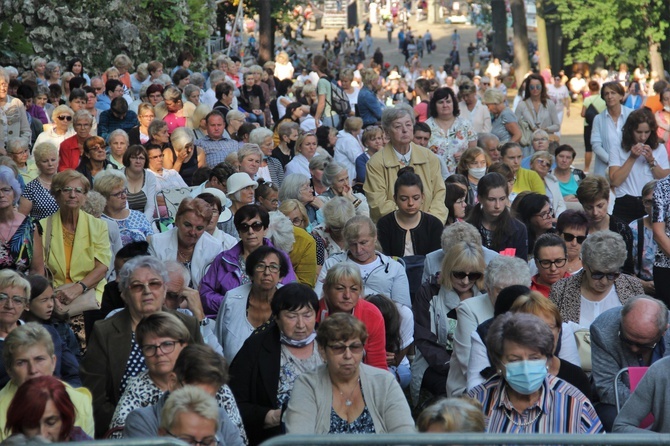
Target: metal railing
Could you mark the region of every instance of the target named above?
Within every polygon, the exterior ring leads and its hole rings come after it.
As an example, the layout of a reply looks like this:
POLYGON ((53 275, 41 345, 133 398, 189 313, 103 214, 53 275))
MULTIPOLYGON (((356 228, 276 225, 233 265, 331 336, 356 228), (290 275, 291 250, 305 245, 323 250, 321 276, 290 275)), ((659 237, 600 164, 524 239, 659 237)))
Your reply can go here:
POLYGON ((262 446, 342 445, 604 445, 646 446, 651 445, 670 445, 670 434, 659 434, 655 433, 641 434, 603 434, 599 435, 571 434, 485 434, 481 433, 467 434, 456 433, 450 434, 413 434, 339 435, 288 435, 275 437, 264 442, 262 446))

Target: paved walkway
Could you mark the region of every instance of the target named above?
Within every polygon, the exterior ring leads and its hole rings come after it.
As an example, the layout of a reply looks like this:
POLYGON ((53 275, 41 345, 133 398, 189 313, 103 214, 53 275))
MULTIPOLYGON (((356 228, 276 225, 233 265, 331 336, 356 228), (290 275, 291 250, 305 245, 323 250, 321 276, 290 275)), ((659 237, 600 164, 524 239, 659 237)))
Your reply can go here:
MULTIPOLYGON (((429 27, 436 45, 436 50, 429 55, 426 51, 422 60, 422 66, 432 65, 436 67, 445 63, 451 48, 451 36, 455 28, 461 36, 459 48, 462 72, 470 72, 466 49, 470 42, 476 41, 476 27, 468 25, 429 24, 424 20, 417 23, 413 16, 408 23, 415 36, 422 36, 429 27)), ((581 103, 574 103, 571 107, 570 117, 565 116, 561 130, 561 143, 570 145, 578 152, 574 165, 579 168, 583 168, 584 158, 583 131, 583 119, 580 115, 582 107, 581 103)), ((384 55, 384 60, 392 65, 402 65, 405 57, 398 51, 397 28, 394 32, 392 42, 388 43, 386 30, 374 25, 372 35, 374 42, 373 49, 380 47, 384 55)), ((335 36, 338 29, 324 29, 317 31, 306 31, 303 43, 314 53, 321 52, 321 45, 325 34, 331 41, 335 36)), ((512 100, 517 91, 509 88, 508 94, 512 100)), ((361 36, 365 36, 362 29, 361 36)))

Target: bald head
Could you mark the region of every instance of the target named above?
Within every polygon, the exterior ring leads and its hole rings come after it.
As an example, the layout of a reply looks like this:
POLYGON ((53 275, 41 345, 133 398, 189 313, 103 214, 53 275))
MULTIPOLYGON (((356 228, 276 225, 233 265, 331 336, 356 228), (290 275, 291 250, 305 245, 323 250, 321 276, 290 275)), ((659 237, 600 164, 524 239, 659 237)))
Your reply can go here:
MULTIPOLYGON (((639 295, 629 300, 622 309, 621 318, 621 326, 625 339, 641 345, 652 344, 658 341, 668 328, 668 310, 665 304, 661 301, 646 295, 639 295)), ((630 348, 632 343, 627 343, 630 348)))

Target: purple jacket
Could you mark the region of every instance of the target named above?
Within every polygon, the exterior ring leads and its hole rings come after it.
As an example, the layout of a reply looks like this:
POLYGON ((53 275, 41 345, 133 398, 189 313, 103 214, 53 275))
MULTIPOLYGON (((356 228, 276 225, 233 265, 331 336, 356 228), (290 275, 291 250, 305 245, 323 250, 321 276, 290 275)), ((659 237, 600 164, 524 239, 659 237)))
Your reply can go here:
MULTIPOLYGON (((225 294, 229 291, 242 285, 241 279, 242 271, 238 263, 239 256, 242 251, 242 242, 238 242, 234 247, 219 254, 213 261, 210 267, 202 279, 199 290, 203 308, 206 317, 216 319, 220 307, 223 302, 225 294)), ((282 253, 289 266, 289 273, 280 281, 283 285, 298 281, 289 257, 286 253, 282 253)), ((274 247, 269 239, 264 238, 264 245, 274 247)))

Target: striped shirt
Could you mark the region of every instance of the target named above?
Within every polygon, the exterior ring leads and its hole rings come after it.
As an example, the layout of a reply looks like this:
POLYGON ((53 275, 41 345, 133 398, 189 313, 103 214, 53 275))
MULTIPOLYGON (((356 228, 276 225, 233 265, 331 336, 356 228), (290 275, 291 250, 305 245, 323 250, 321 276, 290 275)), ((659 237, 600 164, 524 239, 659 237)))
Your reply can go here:
POLYGON ((225 131, 221 140, 214 140, 207 136, 204 137, 195 141, 195 146, 202 148, 206 156, 206 163, 208 167, 213 168, 218 164, 225 161, 225 158, 232 152, 237 152, 239 144, 236 140, 232 139, 229 133, 225 131))
POLYGON ((487 433, 541 433, 545 434, 566 433, 582 434, 601 433, 605 431, 592 404, 579 390, 568 383, 554 376, 550 375, 546 378, 540 390, 541 394, 539 400, 521 414, 516 411, 508 397, 504 382, 499 375, 495 375, 484 383, 470 390, 467 395, 476 399, 483 405, 483 410, 486 417, 487 433))

